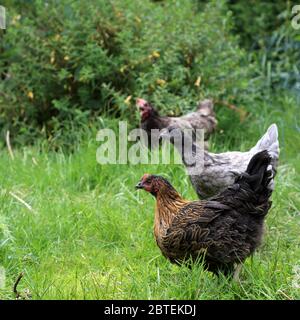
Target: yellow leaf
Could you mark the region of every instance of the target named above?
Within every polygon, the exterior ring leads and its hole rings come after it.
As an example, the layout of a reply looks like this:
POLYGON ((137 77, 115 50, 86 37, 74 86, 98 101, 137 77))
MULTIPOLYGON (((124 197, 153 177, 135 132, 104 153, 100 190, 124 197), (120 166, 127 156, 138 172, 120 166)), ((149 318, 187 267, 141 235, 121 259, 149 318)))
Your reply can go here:
POLYGON ((55 61, 55 51, 52 51, 51 54, 50 61, 52 65, 55 61))
POLYGON ((125 100, 125 104, 129 105, 127 104, 129 104, 132 97, 130 94, 125 100))
POLYGON ((152 57, 157 58, 161 57, 160 56, 160 53, 156 51, 153 51, 152 53, 152 57))
POLYGON ((162 79, 157 79, 156 82, 158 85, 162 86, 166 84, 166 81, 162 79))
POLYGON ((201 82, 201 77, 199 76, 194 84, 195 86, 199 87, 201 82))
POLYGON ((64 58, 65 61, 69 61, 70 59, 70 57, 66 55, 64 58))
POLYGON ((124 67, 123 65, 120 69, 120 72, 123 73, 124 73, 124 72, 127 68, 126 64, 124 67))
POLYGON ((139 17, 136 16, 135 18, 136 22, 140 24, 142 21, 139 17))
POLYGON ((21 15, 15 15, 17 16, 13 16, 11 24, 14 25, 16 25, 19 20, 21 19, 21 15))
POLYGON ((34 97, 34 95, 32 91, 29 91, 27 94, 28 98, 30 98, 32 100, 34 97))

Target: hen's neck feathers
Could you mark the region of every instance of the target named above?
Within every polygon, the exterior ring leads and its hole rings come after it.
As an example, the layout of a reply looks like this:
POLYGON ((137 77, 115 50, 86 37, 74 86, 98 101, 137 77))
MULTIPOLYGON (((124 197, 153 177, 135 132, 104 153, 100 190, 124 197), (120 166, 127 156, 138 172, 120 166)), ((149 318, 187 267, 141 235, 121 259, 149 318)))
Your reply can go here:
POLYGON ((169 117, 164 116, 160 116, 157 110, 155 110, 152 106, 152 109, 149 115, 146 119, 142 120, 142 126, 146 128, 147 130, 156 129, 161 129, 167 126, 169 126, 168 125, 170 121, 169 117))
POLYGON ((171 186, 165 186, 162 190, 158 191, 156 195, 156 200, 155 225, 155 236, 158 237, 162 233, 169 227, 172 222, 173 218, 177 215, 179 211, 184 205, 188 203, 188 201, 183 199, 179 193, 171 186))

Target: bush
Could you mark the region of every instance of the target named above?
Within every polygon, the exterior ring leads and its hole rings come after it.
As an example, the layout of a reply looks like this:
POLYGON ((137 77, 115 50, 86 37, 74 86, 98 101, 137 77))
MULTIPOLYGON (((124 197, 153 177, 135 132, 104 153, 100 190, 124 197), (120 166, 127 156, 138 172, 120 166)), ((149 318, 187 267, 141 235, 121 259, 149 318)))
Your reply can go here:
POLYGON ((288 0, 273 1, 267 0, 257 1, 251 0, 247 6, 241 1, 229 0, 228 4, 233 13, 234 19, 234 32, 239 35, 241 45, 251 52, 253 61, 258 61, 260 72, 257 74, 263 79, 265 79, 263 88, 268 89, 272 93, 279 88, 289 90, 296 94, 300 99, 300 38, 299 31, 293 29, 291 24, 292 14, 292 2, 288 0))
POLYGON ((15 140, 22 142, 30 142, 39 135, 44 135, 51 139, 53 135, 62 134, 66 139, 73 140, 70 131, 105 113, 135 121, 134 99, 139 95, 148 98, 165 111, 178 113, 195 106, 198 99, 206 97, 225 98, 233 102, 244 102, 249 99, 247 92, 250 85, 252 67, 248 64, 246 54, 238 47, 236 37, 230 33, 232 26, 231 16, 223 2, 213 1, 206 4, 200 12, 196 2, 191 0, 177 1, 145 1, 117 0, 112 2, 101 0, 86 3, 68 0, 60 1, 48 1, 32 0, 27 2, 11 1, 4 1, 8 15, 8 28, 1 44, 0 73, 3 80, 0 85, 0 97, 1 131, 11 130, 15 140))
POLYGON ((282 21, 278 16, 286 9, 290 2, 289 0, 281 0, 277 1, 263 0, 258 1, 254 0, 250 0, 246 6, 242 1, 232 0, 228 0, 228 6, 230 10, 232 10, 234 17, 234 24, 233 31, 239 35, 241 45, 249 49, 257 49, 265 39, 269 37, 271 33, 282 25, 282 21))

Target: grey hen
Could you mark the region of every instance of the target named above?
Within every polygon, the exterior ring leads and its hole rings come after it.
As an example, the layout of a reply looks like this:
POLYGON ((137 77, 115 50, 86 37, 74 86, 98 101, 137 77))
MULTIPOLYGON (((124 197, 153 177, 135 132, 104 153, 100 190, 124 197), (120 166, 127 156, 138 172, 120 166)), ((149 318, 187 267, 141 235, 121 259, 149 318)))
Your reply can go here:
POLYGON ((194 129, 203 129, 205 133, 206 140, 214 130, 217 124, 217 122, 213 108, 213 104, 212 100, 207 99, 199 103, 196 110, 180 117, 175 117, 161 116, 151 103, 143 99, 137 99, 136 104, 139 109, 141 118, 141 129, 145 130, 147 134, 148 140, 148 146, 151 147, 151 136, 152 138, 152 145, 153 147, 153 142, 157 142, 158 134, 157 129, 159 130, 172 127, 172 128, 187 129, 185 128, 194 129))
POLYGON ((267 131, 254 147, 246 152, 239 152, 237 151, 221 153, 218 154, 209 152, 200 147, 195 141, 194 137, 186 132, 172 127, 162 131, 161 138, 165 140, 167 139, 174 144, 175 147, 180 154, 185 165, 194 189, 196 192, 199 198, 207 198, 221 192, 234 183, 236 177, 246 170, 250 160, 257 153, 263 150, 267 150, 271 157, 271 161, 273 176, 275 176, 279 155, 278 129, 276 124, 272 124, 267 131), (203 161, 197 174, 195 172, 195 164, 186 160, 202 153, 203 151, 203 161), (184 144, 188 144, 192 148, 184 148, 184 144))

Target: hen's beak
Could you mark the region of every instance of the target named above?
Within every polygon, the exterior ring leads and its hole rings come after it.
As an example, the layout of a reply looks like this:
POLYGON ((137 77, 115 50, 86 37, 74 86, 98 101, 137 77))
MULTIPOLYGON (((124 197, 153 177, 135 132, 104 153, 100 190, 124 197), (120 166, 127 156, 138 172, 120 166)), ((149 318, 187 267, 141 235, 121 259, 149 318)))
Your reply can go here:
POLYGON ((144 188, 142 182, 140 182, 134 187, 137 189, 143 189, 144 188))

